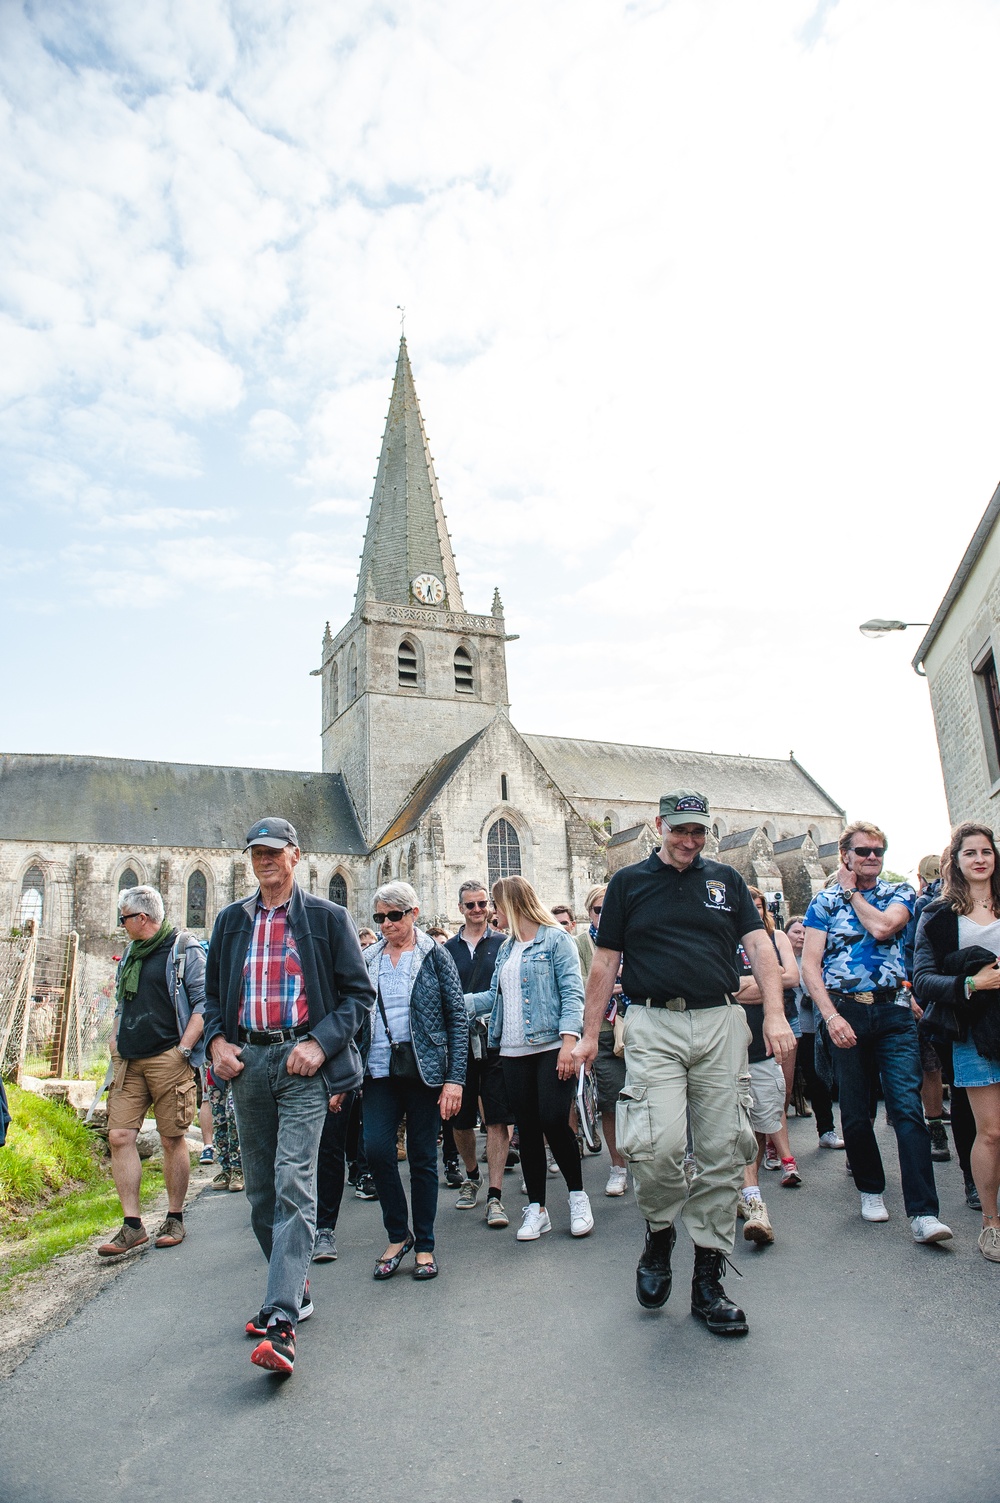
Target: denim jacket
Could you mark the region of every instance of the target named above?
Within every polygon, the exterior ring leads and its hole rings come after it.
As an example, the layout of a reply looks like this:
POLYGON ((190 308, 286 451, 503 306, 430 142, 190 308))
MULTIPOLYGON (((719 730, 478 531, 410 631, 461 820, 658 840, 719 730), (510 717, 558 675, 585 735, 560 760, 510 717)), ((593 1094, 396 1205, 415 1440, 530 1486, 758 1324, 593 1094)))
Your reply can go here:
MULTIPOLYGON (((532 1046, 558 1043, 563 1033, 582 1034, 584 991, 577 946, 573 938, 558 925, 542 925, 521 956, 521 987, 525 1041, 532 1046)), ((509 937, 498 952, 491 987, 487 991, 465 994, 470 1017, 489 1015, 489 1047, 499 1047, 503 1030, 503 998, 499 983, 500 974, 516 941, 509 937)))

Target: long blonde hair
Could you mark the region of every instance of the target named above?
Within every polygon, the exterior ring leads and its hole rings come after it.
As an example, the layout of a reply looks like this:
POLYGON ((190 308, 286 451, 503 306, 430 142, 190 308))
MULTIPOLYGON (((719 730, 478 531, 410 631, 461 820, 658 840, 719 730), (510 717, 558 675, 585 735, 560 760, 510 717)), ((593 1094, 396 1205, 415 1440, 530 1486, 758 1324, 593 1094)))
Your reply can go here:
POLYGON ((552 913, 543 906, 533 887, 520 875, 497 880, 493 885, 491 893, 494 904, 502 908, 507 915, 515 938, 521 941, 523 928, 532 924, 555 926, 556 921, 552 913))

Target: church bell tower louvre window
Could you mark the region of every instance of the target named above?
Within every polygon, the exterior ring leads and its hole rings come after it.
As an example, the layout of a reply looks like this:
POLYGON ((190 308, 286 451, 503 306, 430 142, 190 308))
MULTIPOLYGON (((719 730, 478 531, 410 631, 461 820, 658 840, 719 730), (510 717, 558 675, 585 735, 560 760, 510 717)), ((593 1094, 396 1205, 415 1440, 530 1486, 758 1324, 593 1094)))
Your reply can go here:
POLYGON ((416 649, 408 639, 404 639, 399 646, 397 654, 397 660, 398 682, 401 687, 418 687, 418 666, 416 649))
POLYGON ((41 868, 36 865, 26 871, 22 880, 19 913, 19 924, 23 925, 30 919, 35 921, 36 930, 40 928, 44 907, 45 878, 41 868))
POLYGON ((454 656, 455 689, 457 693, 474 694, 474 678, 472 658, 467 648, 460 645, 456 650, 454 656))
POLYGON ((344 877, 339 873, 334 873, 329 882, 328 896, 330 901, 346 907, 348 899, 347 886, 344 877))
POLYGON ((189 877, 187 887, 186 926, 192 929, 202 929, 206 927, 207 907, 207 880, 203 872, 196 870, 189 877))
POLYGON ((491 885, 500 879, 521 874, 521 857, 519 840, 516 831, 511 823, 501 817, 490 828, 487 839, 487 852, 488 880, 491 885))

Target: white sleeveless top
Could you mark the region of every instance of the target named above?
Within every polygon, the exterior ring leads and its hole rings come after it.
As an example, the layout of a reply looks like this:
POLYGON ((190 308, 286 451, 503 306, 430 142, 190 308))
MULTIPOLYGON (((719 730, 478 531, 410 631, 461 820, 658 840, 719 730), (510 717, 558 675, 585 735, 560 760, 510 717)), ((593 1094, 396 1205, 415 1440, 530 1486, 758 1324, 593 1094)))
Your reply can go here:
POLYGON ((959 947, 963 949, 973 945, 981 945, 1000 957, 1000 918, 985 926, 979 924, 968 916, 960 915, 958 925, 959 947))

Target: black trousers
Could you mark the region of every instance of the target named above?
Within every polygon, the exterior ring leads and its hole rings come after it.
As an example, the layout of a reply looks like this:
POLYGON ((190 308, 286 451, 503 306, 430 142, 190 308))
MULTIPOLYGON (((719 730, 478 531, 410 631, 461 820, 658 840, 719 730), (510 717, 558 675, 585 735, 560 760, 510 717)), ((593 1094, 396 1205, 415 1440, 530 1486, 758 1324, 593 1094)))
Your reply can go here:
POLYGON ((815 1066, 815 1034, 804 1032, 799 1040, 796 1061, 802 1070, 806 1085, 806 1093, 813 1108, 817 1132, 820 1136, 834 1130, 834 1117, 830 1090, 818 1075, 815 1066))
POLYGON ((951 1041, 934 1040, 934 1046, 941 1061, 943 1080, 950 1086, 951 1108, 951 1125, 956 1153, 966 1183, 972 1180, 971 1165, 971 1150, 976 1137, 976 1124, 966 1090, 955 1086, 951 1041))
POLYGON ((357 1093, 351 1092, 345 1099, 340 1111, 336 1113, 328 1111, 321 1137, 317 1163, 317 1229, 335 1230, 343 1197, 345 1178, 346 1148, 357 1093))
POLYGON ((576 1094, 576 1080, 560 1081, 556 1070, 559 1048, 553 1048, 542 1053, 524 1056, 503 1056, 501 1060, 510 1106, 519 1130, 521 1165, 530 1202, 545 1206, 547 1177, 545 1138, 570 1192, 583 1190, 582 1167, 576 1137, 569 1125, 569 1112, 576 1094))

